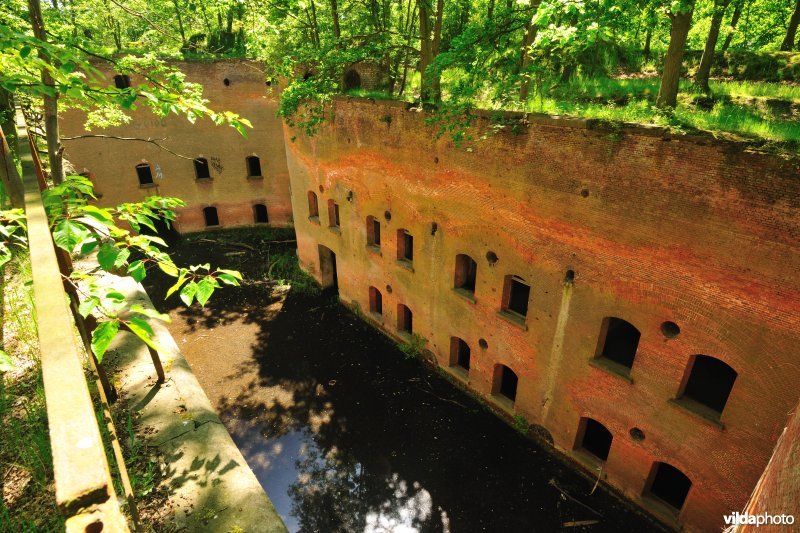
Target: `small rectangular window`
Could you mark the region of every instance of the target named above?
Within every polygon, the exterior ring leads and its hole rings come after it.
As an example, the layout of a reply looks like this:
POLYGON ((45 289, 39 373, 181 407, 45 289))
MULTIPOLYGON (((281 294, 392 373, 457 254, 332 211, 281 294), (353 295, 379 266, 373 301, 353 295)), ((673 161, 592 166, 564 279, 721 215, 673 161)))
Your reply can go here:
POLYGON ((380 222, 376 218, 372 216, 367 216, 367 244, 374 247, 379 248, 381 243, 381 233, 380 222))
POLYGON ((136 166, 136 170, 138 179, 140 185, 146 185, 153 184, 153 178, 151 164, 143 163, 136 166))
POLYGON ((413 332, 413 316, 411 310, 406 306, 402 304, 398 304, 397 309, 397 329, 403 333, 412 334, 413 332))
POLYGON ((524 280, 517 276, 508 275, 505 279, 502 310, 524 318, 527 315, 530 292, 530 286, 526 284, 524 280))
POLYGON ((120 89, 125 89, 130 87, 131 85, 130 79, 128 75, 121 74, 117 74, 114 77, 115 88, 120 89))
POLYGON ((255 156, 248 156, 246 159, 248 174, 249 177, 258 177, 262 176, 261 166, 259 157, 255 156))
POLYGON ((332 200, 328 200, 329 222, 329 227, 333 228, 337 228, 340 226, 339 211, 339 206, 332 200))
POLYGON ((406 229, 399 229, 397 232, 397 259, 400 261, 412 262, 414 257, 413 250, 413 237, 406 229))
POLYGON ((382 315, 382 294, 378 289, 374 287, 369 287, 369 296, 370 312, 377 315, 382 315))
POLYGON ((312 191, 308 191, 308 201, 309 217, 318 219, 319 215, 317 194, 312 191))
POLYGON ((203 158, 198 158, 194 160, 194 167, 196 175, 196 179, 210 179, 210 169, 209 164, 207 159, 203 158))

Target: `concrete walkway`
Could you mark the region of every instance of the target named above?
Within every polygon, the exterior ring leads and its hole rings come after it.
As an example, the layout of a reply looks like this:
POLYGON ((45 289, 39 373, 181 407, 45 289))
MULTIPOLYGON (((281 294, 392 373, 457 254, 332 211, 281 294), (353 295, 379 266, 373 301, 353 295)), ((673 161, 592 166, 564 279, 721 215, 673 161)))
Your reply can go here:
MULTIPOLYGON (((240 531, 274 533, 288 531, 261 486, 214 410, 206 395, 167 329, 158 320, 150 320, 162 350, 160 355, 166 374, 166 382, 158 385, 155 369, 146 346, 131 333, 121 332, 105 357, 104 364, 120 394, 137 415, 137 434, 159 450, 159 462, 168 484, 175 528, 193 531, 236 532, 240 531)), ((152 303, 142 287, 131 279, 106 274, 101 283, 111 285, 127 296, 130 304, 136 303, 152 308, 152 303)))

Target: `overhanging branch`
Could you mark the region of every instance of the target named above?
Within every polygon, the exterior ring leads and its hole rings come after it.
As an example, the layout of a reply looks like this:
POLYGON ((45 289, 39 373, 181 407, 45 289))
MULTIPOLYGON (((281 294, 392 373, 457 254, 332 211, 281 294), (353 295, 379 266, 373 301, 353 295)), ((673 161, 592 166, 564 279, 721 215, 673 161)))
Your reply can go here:
POLYGON ((98 134, 83 134, 85 135, 80 135, 68 137, 61 137, 61 141, 68 141, 89 138, 96 138, 116 140, 127 141, 137 141, 152 144, 165 151, 177 157, 193 161, 196 158, 179 154, 157 142, 167 140, 164 138, 160 138, 156 139, 150 138, 124 137, 112 135, 98 134))

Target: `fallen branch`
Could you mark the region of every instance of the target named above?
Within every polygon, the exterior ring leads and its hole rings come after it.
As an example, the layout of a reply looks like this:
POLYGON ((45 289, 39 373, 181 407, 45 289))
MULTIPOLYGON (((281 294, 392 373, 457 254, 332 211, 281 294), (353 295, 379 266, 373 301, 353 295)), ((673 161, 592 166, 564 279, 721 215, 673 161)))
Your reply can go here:
POLYGON ((602 514, 580 501, 573 497, 568 493, 562 489, 556 484, 555 479, 551 479, 548 484, 552 486, 561 493, 564 497, 569 499, 602 518, 605 518, 602 514))

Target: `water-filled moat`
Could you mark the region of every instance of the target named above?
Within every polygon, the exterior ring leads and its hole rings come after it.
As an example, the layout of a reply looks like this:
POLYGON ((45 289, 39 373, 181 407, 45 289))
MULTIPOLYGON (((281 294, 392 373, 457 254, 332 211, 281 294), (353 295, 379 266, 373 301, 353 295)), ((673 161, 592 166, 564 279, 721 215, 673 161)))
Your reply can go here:
MULTIPOLYGON (((175 297, 159 305, 173 317, 169 328, 217 410, 290 531, 455 531, 653 531, 661 528, 642 515, 520 433, 417 359, 406 357, 393 342, 338 303, 334 296, 321 294, 302 281, 291 287, 262 279, 269 270, 273 279, 298 277, 292 242, 267 245, 257 233, 226 233, 224 240, 209 233, 172 248, 178 261, 240 269, 248 280, 241 289, 226 289, 215 296, 205 309, 187 308, 175 297)), ((169 283, 154 272, 148 278, 148 291, 157 303, 169 283)), ((273 233, 268 237, 291 241, 293 236, 273 233)))

